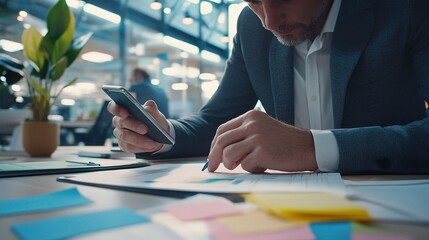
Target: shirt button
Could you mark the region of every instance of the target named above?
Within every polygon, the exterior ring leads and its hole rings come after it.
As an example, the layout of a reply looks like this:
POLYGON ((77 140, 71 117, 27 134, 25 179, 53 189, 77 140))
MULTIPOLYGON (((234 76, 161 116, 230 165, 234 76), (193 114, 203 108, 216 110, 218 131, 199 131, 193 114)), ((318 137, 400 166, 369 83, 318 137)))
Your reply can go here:
POLYGON ((313 96, 315 95, 311 96, 311 100, 314 101, 318 100, 317 99, 317 96, 313 96))

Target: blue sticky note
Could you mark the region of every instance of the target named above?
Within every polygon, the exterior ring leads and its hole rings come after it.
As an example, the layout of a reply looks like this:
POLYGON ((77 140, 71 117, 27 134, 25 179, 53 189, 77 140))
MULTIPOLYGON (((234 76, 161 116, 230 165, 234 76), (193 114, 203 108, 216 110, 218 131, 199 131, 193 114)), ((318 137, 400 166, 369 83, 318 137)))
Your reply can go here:
POLYGON ((149 222, 149 219, 125 208, 120 208, 111 210, 73 215, 52 218, 22 223, 14 224, 12 227, 13 231, 22 239, 27 240, 49 240, 70 238, 79 235, 96 231, 140 223, 144 223, 149 222))
POLYGON ((317 240, 330 240, 334 239, 341 240, 350 240, 351 238, 351 232, 352 228, 350 222, 325 222, 323 223, 314 223, 310 224, 310 227, 317 240))
POLYGON ((4 216, 16 214, 20 214, 38 212, 53 210, 76 206, 86 204, 91 202, 90 200, 82 196, 76 188, 73 188, 65 190, 51 193, 47 194, 29 197, 14 199, 0 200, 0 216, 4 216))

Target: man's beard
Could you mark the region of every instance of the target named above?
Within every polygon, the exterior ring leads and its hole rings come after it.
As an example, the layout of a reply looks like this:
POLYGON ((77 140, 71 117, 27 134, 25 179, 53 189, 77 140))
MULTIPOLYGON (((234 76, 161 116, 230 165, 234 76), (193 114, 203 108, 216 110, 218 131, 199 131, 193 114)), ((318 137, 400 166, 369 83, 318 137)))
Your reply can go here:
POLYGON ((276 37, 281 44, 288 46, 295 46, 305 41, 315 34, 313 34, 316 28, 322 21, 322 17, 327 9, 330 5, 329 4, 330 0, 324 0, 316 15, 310 23, 309 25, 299 23, 295 24, 283 24, 278 27, 275 31, 271 31, 276 37), (302 34, 296 38, 292 34, 288 35, 281 35, 276 32, 291 32, 297 29, 302 30, 302 34))

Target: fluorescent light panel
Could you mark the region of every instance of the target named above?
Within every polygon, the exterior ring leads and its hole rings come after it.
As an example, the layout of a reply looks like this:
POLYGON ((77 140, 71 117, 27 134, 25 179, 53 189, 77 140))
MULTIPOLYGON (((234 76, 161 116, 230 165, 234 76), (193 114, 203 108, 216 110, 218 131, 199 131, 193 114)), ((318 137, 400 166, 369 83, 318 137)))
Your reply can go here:
POLYGON ((83 8, 85 12, 89 13, 98 17, 106 20, 116 24, 119 24, 121 20, 121 17, 118 15, 104 9, 88 3, 86 4, 85 4, 83 8))
POLYGON ((163 39, 164 43, 182 50, 188 52, 192 54, 198 54, 199 50, 200 49, 196 46, 188 43, 169 36, 164 36, 163 39))
POLYGON ((8 52, 14 52, 19 51, 23 49, 23 45, 20 43, 4 39, 1 39, 0 41, 0 45, 2 49, 8 52))
POLYGON ((101 63, 111 61, 113 60, 113 56, 111 55, 99 52, 98 52, 93 51, 89 52, 82 54, 81 58, 84 60, 96 63, 101 63))
POLYGON ((220 63, 221 58, 220 56, 214 53, 204 50, 200 52, 202 53, 201 54, 202 58, 203 58, 210 61, 218 63, 219 61, 220 63))

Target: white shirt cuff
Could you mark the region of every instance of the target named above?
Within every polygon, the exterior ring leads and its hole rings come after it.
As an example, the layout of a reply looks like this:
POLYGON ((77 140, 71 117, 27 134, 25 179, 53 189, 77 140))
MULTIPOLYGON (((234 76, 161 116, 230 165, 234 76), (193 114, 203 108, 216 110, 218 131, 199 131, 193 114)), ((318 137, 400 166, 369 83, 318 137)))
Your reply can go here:
POLYGON ((310 130, 313 136, 314 143, 315 147, 316 162, 320 171, 338 171, 339 155, 339 151, 337 142, 335 137, 333 133, 329 130, 310 130))
MULTIPOLYGON (((168 152, 173 146, 173 144, 164 144, 162 148, 159 150, 151 154, 163 153, 168 152)), ((172 138, 175 139, 175 130, 171 122, 167 119, 167 121, 169 125, 169 129, 170 129, 169 133, 172 138)))

